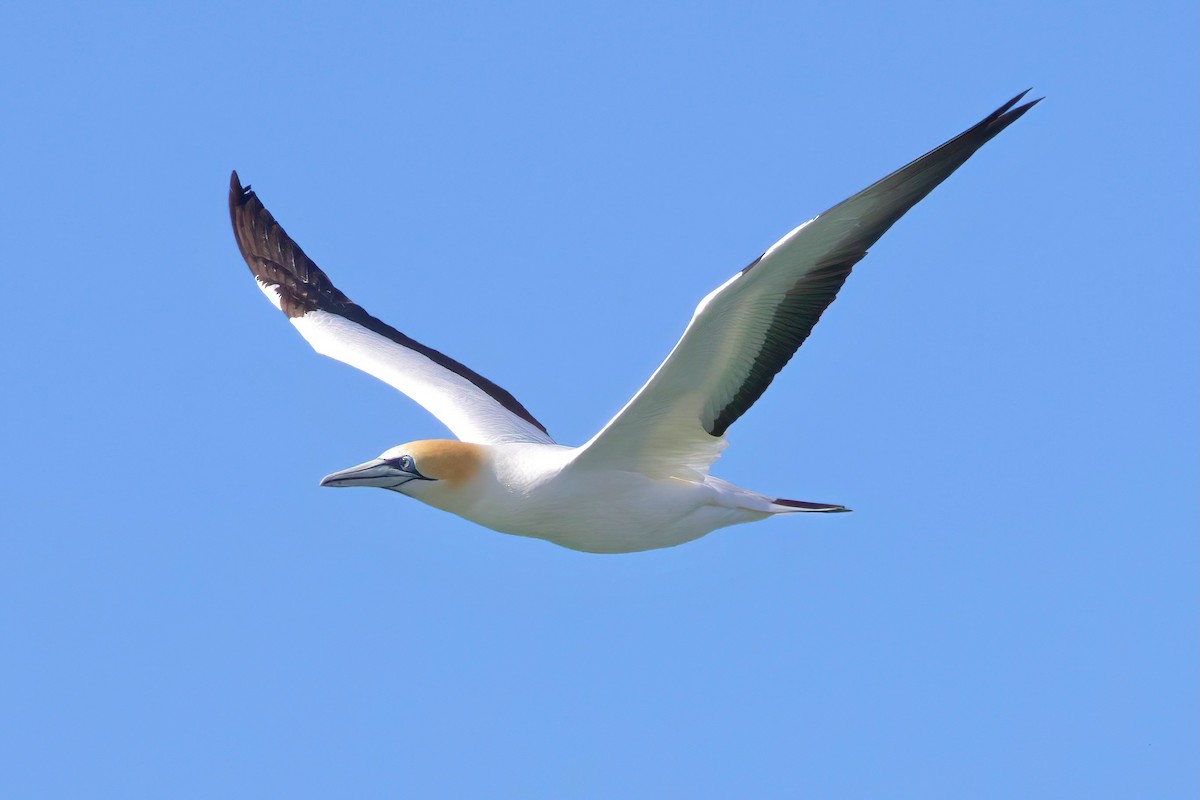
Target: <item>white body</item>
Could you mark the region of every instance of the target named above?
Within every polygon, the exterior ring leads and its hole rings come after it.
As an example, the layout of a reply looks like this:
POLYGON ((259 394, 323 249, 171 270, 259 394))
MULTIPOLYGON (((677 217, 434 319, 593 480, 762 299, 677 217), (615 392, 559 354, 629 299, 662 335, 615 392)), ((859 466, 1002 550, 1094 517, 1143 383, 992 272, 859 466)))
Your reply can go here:
POLYGON ((768 498, 741 490, 713 477, 694 482, 677 478, 651 478, 635 471, 576 469, 572 463, 579 448, 528 443, 486 446, 485 465, 472 480, 452 493, 439 496, 431 485, 418 499, 488 528, 511 534, 544 539, 567 548, 596 553, 624 553, 675 546, 698 538, 718 528, 763 519, 773 514, 796 510, 774 506, 768 498))

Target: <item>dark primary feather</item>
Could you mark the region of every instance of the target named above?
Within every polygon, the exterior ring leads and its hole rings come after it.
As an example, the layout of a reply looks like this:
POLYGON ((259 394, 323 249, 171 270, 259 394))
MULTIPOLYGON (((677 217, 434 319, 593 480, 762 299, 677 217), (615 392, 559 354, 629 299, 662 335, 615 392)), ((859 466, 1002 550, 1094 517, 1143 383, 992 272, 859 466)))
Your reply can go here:
POLYGON ((357 311, 361 316, 367 314, 336 288, 325 274, 284 231, 249 186, 243 188, 235 170, 231 175, 229 202, 231 221, 238 246, 252 273, 263 283, 276 286, 280 296, 282 309, 289 318, 299 317, 310 311, 318 309, 349 317, 357 311))
MULTIPOLYGON (((831 250, 822 263, 809 270, 788 290, 776 309, 761 348, 755 355, 744 380, 725 405, 709 420, 702 420, 706 431, 716 437, 721 436, 762 394, 808 336, 824 311, 832 303, 854 265, 866 255, 868 249, 902 216, 959 167, 982 146, 1040 101, 1036 100, 1013 108, 1028 92, 1023 92, 966 131, 820 215, 811 224, 835 217, 849 205, 866 200, 875 200, 873 212, 859 219, 854 231, 831 250)), ((761 257, 743 270, 745 277, 759 265, 761 257)))
POLYGON ((728 428, 758 400, 773 380, 808 336, 823 312, 831 304, 857 259, 820 266, 811 271, 788 291, 775 310, 761 348, 754 357, 744 380, 730 399, 710 422, 706 422, 705 430, 714 437, 722 436, 728 428))
POLYGON ((283 312, 290 318, 300 317, 311 311, 320 310, 341 316, 420 354, 464 378, 489 395, 510 412, 531 423, 544 432, 545 428, 508 392, 459 362, 416 341, 371 315, 336 288, 325 274, 284 231, 249 186, 243 187, 235 170, 231 176, 229 199, 230 216, 237 244, 253 275, 263 283, 277 287, 283 312))

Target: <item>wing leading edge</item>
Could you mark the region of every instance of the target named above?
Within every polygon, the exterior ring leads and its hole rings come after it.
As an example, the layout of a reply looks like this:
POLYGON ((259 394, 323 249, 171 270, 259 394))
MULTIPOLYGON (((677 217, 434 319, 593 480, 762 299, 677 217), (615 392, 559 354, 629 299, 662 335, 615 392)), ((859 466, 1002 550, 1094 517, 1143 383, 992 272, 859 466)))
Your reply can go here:
POLYGON ((866 255, 868 249, 900 218, 993 137, 1025 113, 1040 100, 1018 105, 1024 92, 997 109, 973 127, 788 233, 757 259, 701 301, 680 340, 644 386, 584 448, 574 463, 582 467, 626 468, 657 475, 691 478, 704 474, 723 449, 726 429, 751 407, 808 336, 823 312, 834 300, 854 265, 866 255))

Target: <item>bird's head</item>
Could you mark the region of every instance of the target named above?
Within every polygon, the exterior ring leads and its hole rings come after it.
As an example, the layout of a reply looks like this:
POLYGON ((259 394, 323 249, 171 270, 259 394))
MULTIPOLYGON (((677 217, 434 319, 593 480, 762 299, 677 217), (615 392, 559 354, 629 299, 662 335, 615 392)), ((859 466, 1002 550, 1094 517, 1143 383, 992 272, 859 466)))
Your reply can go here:
POLYGON ((484 447, 476 444, 450 440, 420 440, 391 448, 373 460, 326 476, 321 480, 321 486, 343 487, 354 486, 370 486, 388 489, 437 505, 444 499, 470 484, 479 473, 485 459, 484 447))

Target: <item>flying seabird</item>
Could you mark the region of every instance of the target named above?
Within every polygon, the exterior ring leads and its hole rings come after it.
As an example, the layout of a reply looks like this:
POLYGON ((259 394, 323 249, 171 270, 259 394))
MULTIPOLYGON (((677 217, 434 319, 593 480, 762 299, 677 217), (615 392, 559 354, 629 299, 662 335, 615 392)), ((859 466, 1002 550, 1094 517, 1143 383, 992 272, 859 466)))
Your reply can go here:
POLYGON ((584 446, 557 445, 540 422, 508 392, 456 360, 413 339, 371 315, 344 295, 276 222, 253 191, 232 173, 229 206, 237 244, 260 288, 318 352, 357 367, 400 390, 438 418, 458 439, 422 439, 390 448, 375 459, 324 477, 321 486, 374 486, 398 492, 500 532, 544 539, 567 548, 596 553, 625 553, 672 546, 694 540, 718 528, 798 512, 842 512, 845 506, 777 498, 742 489, 708 473, 726 444, 726 430, 752 406, 805 339, 866 251, 904 214, 985 144, 1039 101, 1019 105, 1023 92, 963 133, 786 234, 750 264, 701 300, 678 343, 635 396, 584 446))

